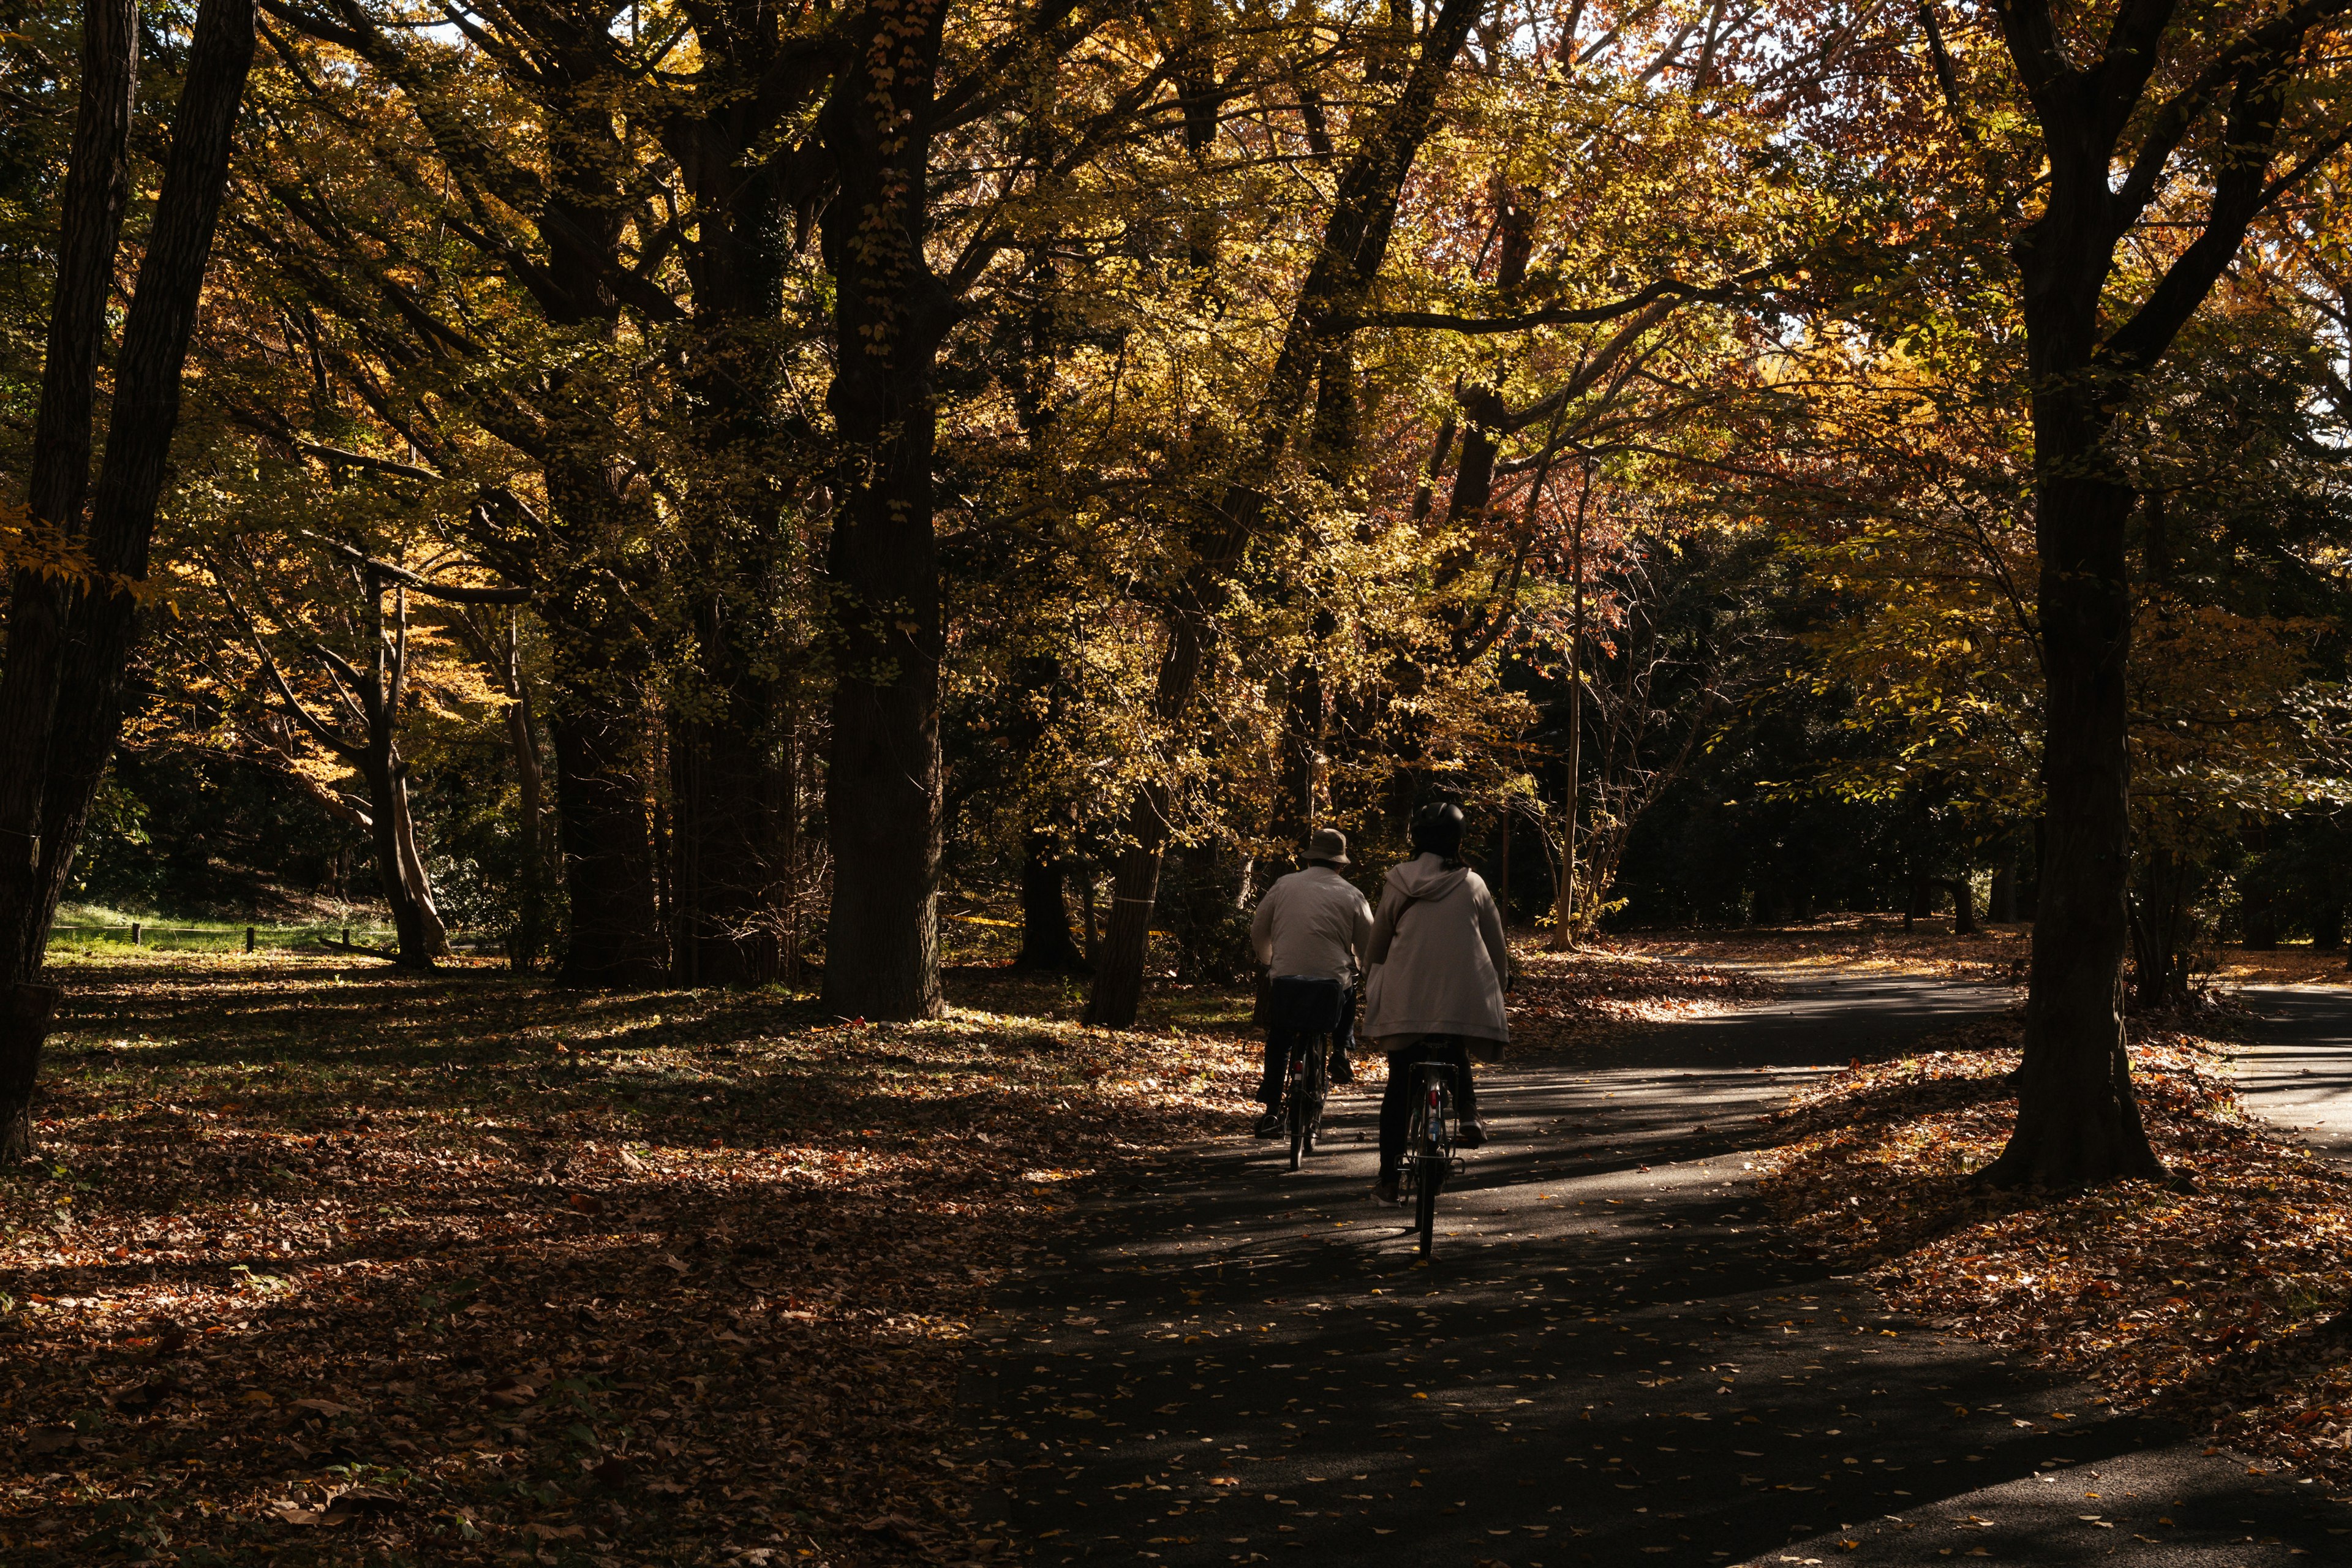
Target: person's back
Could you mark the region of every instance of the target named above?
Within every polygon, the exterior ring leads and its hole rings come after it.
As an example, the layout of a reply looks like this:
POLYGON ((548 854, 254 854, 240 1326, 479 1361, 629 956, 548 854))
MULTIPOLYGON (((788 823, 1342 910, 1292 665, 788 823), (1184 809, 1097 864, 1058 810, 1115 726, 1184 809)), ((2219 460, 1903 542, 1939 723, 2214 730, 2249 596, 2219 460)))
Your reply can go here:
POLYGON ((1259 1137, 1273 1137, 1281 1131, 1281 1086, 1292 1048, 1307 1037, 1328 1035, 1331 1038, 1330 1070, 1336 1081, 1352 1080, 1347 1057, 1360 962, 1373 925, 1370 904, 1342 873, 1349 863, 1345 836, 1327 828, 1311 836, 1303 869, 1277 879, 1261 898, 1252 921, 1253 946, 1270 980, 1263 1004, 1266 1039, 1257 1098, 1268 1109, 1255 1129, 1259 1137))
POLYGON ((1368 991, 1364 1033, 1378 1041, 1430 1035, 1455 1036, 1476 1041, 1507 1041, 1502 980, 1508 963, 1499 912, 1483 879, 1473 870, 1437 853, 1425 852, 1390 870, 1368 955, 1375 966, 1368 991))
POLYGON ((1319 862, 1278 879, 1262 897, 1253 920, 1253 937, 1260 961, 1273 975, 1319 978, 1354 984, 1358 960, 1372 925, 1370 907, 1363 896, 1331 863, 1319 862))
POLYGON ((1461 1147, 1476 1148, 1486 1141, 1471 1075, 1471 1060, 1497 1058, 1509 1036, 1504 999, 1508 975, 1508 952, 1499 910, 1481 877, 1463 866, 1458 856, 1465 823, 1457 805, 1433 803, 1416 811, 1410 828, 1415 858, 1389 872, 1367 953, 1372 966, 1363 1029, 1389 1057, 1390 1075, 1381 1121, 1381 1166, 1374 1195, 1386 1202, 1399 1201, 1398 1172, 1405 1138, 1412 1070, 1423 1060, 1445 1062, 1455 1071, 1461 1147))

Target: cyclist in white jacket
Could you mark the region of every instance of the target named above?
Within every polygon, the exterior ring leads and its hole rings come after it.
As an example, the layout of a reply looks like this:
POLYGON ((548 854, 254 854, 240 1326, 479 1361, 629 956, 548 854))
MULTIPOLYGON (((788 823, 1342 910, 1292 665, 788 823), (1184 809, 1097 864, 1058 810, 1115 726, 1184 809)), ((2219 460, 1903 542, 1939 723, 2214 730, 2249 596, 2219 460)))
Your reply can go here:
POLYGON ((1398 1173, 1410 1121, 1413 1068, 1425 1059, 1450 1063, 1454 1068, 1461 1147, 1476 1149, 1486 1138, 1477 1115, 1470 1061, 1498 1059, 1508 1037, 1505 998, 1510 966, 1500 912, 1484 880, 1458 858, 1465 825, 1459 806, 1433 802, 1416 812, 1409 829, 1416 857, 1389 871, 1367 954, 1372 964, 1363 1030, 1390 1057, 1390 1078, 1381 1112, 1379 1181, 1374 1193, 1384 1201, 1399 1202, 1398 1173))

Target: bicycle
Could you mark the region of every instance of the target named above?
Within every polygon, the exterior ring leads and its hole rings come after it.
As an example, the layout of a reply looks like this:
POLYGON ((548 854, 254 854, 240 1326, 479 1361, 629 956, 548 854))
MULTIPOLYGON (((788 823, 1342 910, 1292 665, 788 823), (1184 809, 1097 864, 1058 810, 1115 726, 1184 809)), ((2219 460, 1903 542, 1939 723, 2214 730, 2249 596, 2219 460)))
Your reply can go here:
POLYGON ((1424 1059, 1414 1065, 1421 1080, 1407 1135, 1403 1181, 1412 1194, 1420 1257, 1428 1258, 1433 1251, 1435 1205, 1440 1188, 1457 1165, 1452 1085, 1453 1067, 1448 1063, 1424 1059))
POLYGON ((1328 1058, 1331 1042, 1328 1035, 1302 1033, 1293 1036, 1280 1108, 1289 1137, 1289 1170, 1298 1171, 1303 1155, 1313 1152, 1329 1092, 1328 1058))

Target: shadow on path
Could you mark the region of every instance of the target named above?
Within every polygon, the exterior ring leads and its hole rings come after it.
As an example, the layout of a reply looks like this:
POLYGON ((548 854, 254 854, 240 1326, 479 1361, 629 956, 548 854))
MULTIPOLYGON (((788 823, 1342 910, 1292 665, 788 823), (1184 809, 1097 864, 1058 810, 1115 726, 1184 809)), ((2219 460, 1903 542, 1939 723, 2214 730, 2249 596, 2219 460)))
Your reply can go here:
POLYGON ((2250 1107, 2269 1120, 2299 1133, 2307 1147, 2338 1163, 2352 1164, 2352 990, 2330 985, 2242 986, 2235 993, 2254 1013, 2233 1029, 2247 1043, 2237 1054, 2238 1088, 2250 1107))
POLYGON ((1004 1300, 973 1402, 1012 1479, 1001 1505, 1037 1563, 1500 1564, 2026 1562, 2238 1565, 2352 1560, 2352 1513, 2152 1422, 2103 1416, 2088 1391, 1879 1310, 1873 1296, 1771 1245, 1740 1149, 1757 1146, 1757 1120, 1805 1076, 2011 1004, 2009 991, 1891 977, 1783 977, 1791 994, 1770 1006, 1656 1030, 1614 1047, 1488 1073, 1489 1144, 1443 1197, 1435 1260, 1419 1265, 1402 1213, 1370 1202, 1376 1083, 1335 1101, 1324 1149, 1294 1176, 1271 1145, 1217 1145, 1090 1204, 1063 1255, 1004 1300))

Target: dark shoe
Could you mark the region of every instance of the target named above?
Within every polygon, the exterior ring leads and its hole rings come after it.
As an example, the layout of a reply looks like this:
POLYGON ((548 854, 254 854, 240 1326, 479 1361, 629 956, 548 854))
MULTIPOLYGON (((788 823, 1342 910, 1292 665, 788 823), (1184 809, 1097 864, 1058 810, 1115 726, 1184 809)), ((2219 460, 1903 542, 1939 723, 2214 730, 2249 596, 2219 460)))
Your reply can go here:
POLYGON ((1281 1135, 1285 1130, 1285 1120, 1279 1109, 1271 1109, 1255 1123, 1253 1135, 1260 1139, 1271 1139, 1281 1135))
POLYGON ((1402 1204, 1402 1198, 1398 1176, 1380 1176, 1372 1192, 1376 1201, 1393 1205, 1402 1204))
POLYGON ((1337 1084, 1349 1084, 1354 1081, 1356 1076, 1345 1055, 1335 1052, 1330 1060, 1330 1079, 1337 1084))
POLYGON ((1487 1135, 1482 1122, 1477 1121, 1465 1121, 1458 1125, 1456 1142, 1459 1147, 1467 1150, 1473 1150, 1482 1147, 1487 1140, 1487 1135))

